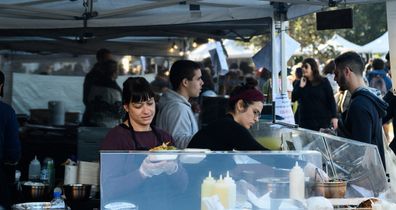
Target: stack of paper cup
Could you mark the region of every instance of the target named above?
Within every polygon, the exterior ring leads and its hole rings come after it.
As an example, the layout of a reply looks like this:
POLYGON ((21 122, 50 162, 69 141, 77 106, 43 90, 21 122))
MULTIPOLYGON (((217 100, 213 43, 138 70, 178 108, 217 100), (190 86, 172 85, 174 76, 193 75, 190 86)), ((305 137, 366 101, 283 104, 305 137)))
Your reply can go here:
POLYGON ((65 165, 65 172, 64 181, 64 185, 72 184, 76 184, 77 182, 77 171, 78 167, 75 165, 65 165))

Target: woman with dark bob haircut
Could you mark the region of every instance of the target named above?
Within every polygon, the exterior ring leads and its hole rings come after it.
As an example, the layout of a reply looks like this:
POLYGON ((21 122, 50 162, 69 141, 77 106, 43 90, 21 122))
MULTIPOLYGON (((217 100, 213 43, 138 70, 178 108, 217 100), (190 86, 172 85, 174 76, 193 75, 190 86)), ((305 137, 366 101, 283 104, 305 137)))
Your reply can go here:
POLYGON ((268 150, 258 143, 250 133, 248 129, 259 120, 263 106, 264 96, 261 92, 256 89, 253 84, 246 84, 244 85, 236 86, 230 95, 228 102, 228 112, 224 118, 217 121, 198 131, 194 136, 188 146, 190 148, 200 148, 214 150, 223 150, 227 151, 236 150, 268 150))
MULTIPOLYGON (((179 195, 184 193, 188 183, 188 178, 186 172, 175 159, 167 160, 158 159, 158 155, 119 155, 115 154, 101 160, 101 166, 106 166, 101 169, 101 180, 104 180, 101 184, 103 196, 107 201, 127 201, 135 204, 142 209, 172 209, 175 203, 174 199, 179 195), (173 191, 164 193, 160 190, 152 190, 155 188, 162 189, 161 187, 174 189, 173 191)), ((124 122, 110 130, 105 139, 101 147, 102 150, 149 150, 164 143, 170 145, 174 145, 172 136, 160 129, 151 125, 155 112, 155 105, 154 94, 147 80, 142 77, 129 77, 123 84, 123 92, 122 96, 124 109, 127 113, 125 117, 124 122)))
POLYGON ((127 114, 124 119, 124 122, 110 130, 102 144, 100 149, 107 150, 147 150, 165 143, 169 145, 174 145, 172 136, 166 132, 158 128, 151 125, 153 119, 155 114, 155 102, 154 97, 155 95, 150 86, 147 80, 142 77, 129 77, 123 84, 122 97, 123 107, 127 114))
POLYGON ((318 131, 322 128, 328 128, 330 127, 337 128, 336 104, 332 88, 328 80, 320 75, 317 63, 313 58, 305 58, 302 63, 303 77, 295 85, 292 94, 292 102, 297 101, 299 105, 298 112, 299 110, 297 122, 300 127, 318 131))

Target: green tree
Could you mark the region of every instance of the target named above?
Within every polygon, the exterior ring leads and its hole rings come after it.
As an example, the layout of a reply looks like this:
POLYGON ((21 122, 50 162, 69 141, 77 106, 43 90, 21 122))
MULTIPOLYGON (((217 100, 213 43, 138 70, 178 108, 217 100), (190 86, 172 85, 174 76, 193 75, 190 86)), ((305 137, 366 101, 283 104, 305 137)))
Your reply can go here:
POLYGON ((352 6, 353 10, 354 25, 353 29, 349 29, 337 30, 337 33, 349 40, 353 40, 353 42, 360 45, 364 45, 377 38, 387 31, 386 7, 386 3, 378 3, 374 4, 358 4, 352 6))
MULTIPOLYGON (((305 56, 312 56, 319 59, 323 62, 330 58, 334 58, 338 53, 332 48, 328 48, 324 51, 318 49, 319 45, 324 43, 336 33, 345 38, 359 45, 363 45, 377 38, 387 31, 386 16, 386 3, 376 3, 374 4, 360 4, 346 5, 353 9, 354 28, 350 29, 327 30, 319 31, 316 30, 316 14, 311 14, 297 18, 289 21, 289 27, 288 34, 300 43, 302 48, 310 49, 312 53, 305 56)), ((262 47, 270 40, 269 34, 254 37, 251 41, 255 46, 262 47)), ((346 6, 341 4, 340 8, 344 8, 346 6)))

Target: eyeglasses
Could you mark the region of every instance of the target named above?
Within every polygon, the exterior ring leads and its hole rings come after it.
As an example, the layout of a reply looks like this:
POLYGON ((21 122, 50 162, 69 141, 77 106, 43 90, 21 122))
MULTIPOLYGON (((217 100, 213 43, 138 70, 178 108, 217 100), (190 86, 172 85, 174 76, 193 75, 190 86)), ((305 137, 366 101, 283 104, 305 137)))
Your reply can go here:
POLYGON ((253 113, 255 118, 257 117, 258 119, 261 115, 261 112, 258 110, 254 108, 252 108, 253 113))

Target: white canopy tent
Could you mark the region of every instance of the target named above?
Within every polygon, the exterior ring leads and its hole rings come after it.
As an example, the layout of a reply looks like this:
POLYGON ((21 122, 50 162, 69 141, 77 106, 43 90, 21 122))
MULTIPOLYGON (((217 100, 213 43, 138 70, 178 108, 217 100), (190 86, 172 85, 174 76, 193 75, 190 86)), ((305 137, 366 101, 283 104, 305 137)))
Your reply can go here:
POLYGON ((388 32, 385 32, 385 33, 376 39, 368 43, 363 46, 361 52, 368 53, 379 53, 384 54, 388 52, 389 50, 389 41, 388 32))
POLYGON ((351 51, 360 52, 362 51, 362 47, 361 46, 349 41, 337 34, 334 34, 332 38, 327 41, 324 47, 330 46, 334 47, 334 49, 340 52, 351 51))
MULTIPOLYGON (((349 51, 362 52, 362 46, 356 44, 347 40, 341 36, 337 34, 334 34, 332 38, 328 40, 323 44, 318 45, 318 49, 322 51, 329 47, 333 47, 336 51, 341 52, 349 51)), ((312 46, 306 46, 308 47, 300 48, 295 54, 295 55, 314 54, 312 46)))
MULTIPOLYGON (((291 19, 320 10, 329 6, 329 0, 227 0, 117 0, 2 0, 0 4, 0 49, 16 50, 34 52, 56 53, 65 52, 76 54, 94 54, 99 47, 106 47, 116 52, 140 55, 167 54, 160 46, 156 47, 159 43, 146 40, 144 43, 132 41, 117 42, 113 40, 125 37, 131 37, 135 39, 150 36, 167 38, 161 42, 170 45, 174 42, 171 37, 227 38, 247 40, 255 35, 270 33, 273 14, 277 11, 286 11, 286 19, 291 19), (21 40, 10 40, 16 36, 24 38, 21 40), (149 50, 143 46, 150 46, 149 50), (45 38, 40 41, 38 37, 45 38)), ((346 0, 342 3, 382 2, 385 0, 346 0)))
MULTIPOLYGON (((252 48, 240 44, 233 40, 226 39, 223 42, 224 47, 228 56, 228 58, 250 58, 252 57, 254 53, 252 48)), ((191 52, 188 56, 189 59, 196 61, 201 61, 206 58, 210 57, 209 51, 216 48, 215 43, 216 42, 210 42, 199 46, 191 52)))

